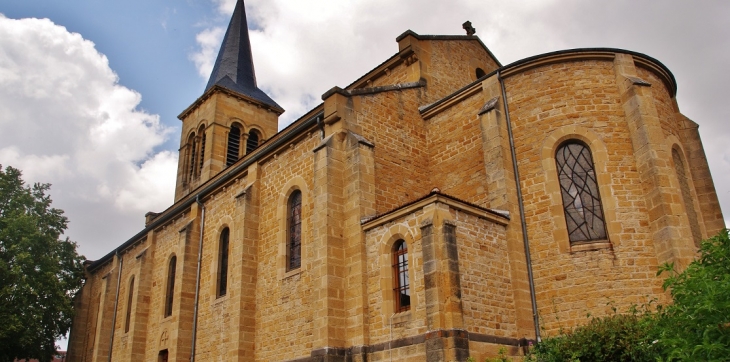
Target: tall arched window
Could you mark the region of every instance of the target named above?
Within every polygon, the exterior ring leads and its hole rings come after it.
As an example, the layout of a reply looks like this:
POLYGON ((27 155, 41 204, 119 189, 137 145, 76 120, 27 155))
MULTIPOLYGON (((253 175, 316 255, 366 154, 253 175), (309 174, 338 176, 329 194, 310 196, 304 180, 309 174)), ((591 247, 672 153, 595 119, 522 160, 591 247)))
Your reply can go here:
POLYGON ((607 239, 604 216, 602 208, 595 170, 590 150, 585 144, 573 140, 562 144, 556 151, 556 161, 564 211, 570 242, 582 242, 607 239))
POLYGON ((218 286, 217 291, 217 296, 220 297, 226 295, 227 291, 227 278, 229 255, 229 229, 225 228, 222 232, 220 237, 219 254, 218 278, 217 282, 218 286))
POLYGON ((299 268, 301 265, 301 220, 302 198, 301 191, 295 190, 289 197, 287 208, 287 241, 288 251, 287 270, 291 270, 299 268))
POLYGON ((690 225, 690 231, 691 231, 695 246, 699 247, 702 239, 700 226, 698 222, 698 218, 694 206, 693 200, 691 194, 689 182, 682 157, 677 149, 673 147, 672 151, 672 155, 676 173, 680 184, 680 189, 685 209, 690 225))
POLYGON ((202 172, 203 167, 205 158, 205 152, 206 136, 204 126, 201 126, 199 133, 200 134, 199 159, 199 165, 197 171, 197 175, 200 176, 202 172))
POLYGON ((246 144, 246 154, 250 153, 258 147, 260 139, 261 138, 259 132, 255 130, 251 130, 249 133, 248 138, 246 144))
POLYGON ((233 124, 230 129, 228 136, 227 148, 226 161, 226 166, 230 166, 238 160, 239 156, 240 147, 241 129, 237 124, 233 124))
POLYGON ((394 244, 393 251, 393 268, 394 286, 395 312, 402 312, 410 309, 410 286, 408 272, 408 256, 407 245, 404 240, 399 240, 394 244))
POLYGON ((188 165, 188 180, 192 180, 195 175, 195 166, 197 158, 196 147, 196 136, 193 132, 189 137, 187 145, 189 154, 188 165))
POLYGON ((165 301, 165 307, 164 316, 167 317, 172 315, 173 304, 174 292, 175 276, 176 270, 176 256, 173 256, 169 262, 168 273, 166 294, 165 301))
POLYGON ((131 316, 131 313, 133 301, 134 283, 135 280, 134 275, 131 279, 129 286, 128 293, 128 300, 126 312, 125 325, 125 333, 129 332, 131 316))

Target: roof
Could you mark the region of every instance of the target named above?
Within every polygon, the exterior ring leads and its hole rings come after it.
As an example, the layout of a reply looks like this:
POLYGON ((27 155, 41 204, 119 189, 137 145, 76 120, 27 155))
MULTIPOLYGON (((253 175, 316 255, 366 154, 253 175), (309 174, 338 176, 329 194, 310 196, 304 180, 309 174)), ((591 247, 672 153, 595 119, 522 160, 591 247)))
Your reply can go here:
POLYGON ((225 35, 218 55, 205 90, 207 91, 217 85, 238 93, 275 108, 283 109, 277 103, 261 90, 257 86, 246 17, 245 8, 243 0, 237 0, 235 9, 225 35))

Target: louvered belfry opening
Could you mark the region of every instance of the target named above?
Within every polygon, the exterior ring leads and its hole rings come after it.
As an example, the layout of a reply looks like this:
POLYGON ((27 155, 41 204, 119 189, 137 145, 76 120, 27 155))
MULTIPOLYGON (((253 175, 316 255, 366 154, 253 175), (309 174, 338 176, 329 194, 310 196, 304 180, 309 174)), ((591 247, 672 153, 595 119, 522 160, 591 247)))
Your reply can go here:
POLYGON ((226 160, 226 166, 230 166, 237 161, 239 157, 240 145, 241 131, 238 125, 232 125, 229 132, 228 136, 226 160))
POLYGON ((252 129, 249 133, 246 145, 246 154, 250 153, 258 147, 260 137, 259 136, 258 132, 252 129))
POLYGON ((188 142, 189 152, 190 157, 189 160, 188 181, 190 181, 194 178, 195 174, 195 163, 197 158, 196 149, 196 145, 195 132, 189 138, 188 142))
POLYGON ((205 156, 205 151, 206 135, 203 130, 202 132, 201 130, 202 135, 201 138, 199 161, 199 167, 197 170, 197 175, 200 176, 202 172, 204 164, 205 156))

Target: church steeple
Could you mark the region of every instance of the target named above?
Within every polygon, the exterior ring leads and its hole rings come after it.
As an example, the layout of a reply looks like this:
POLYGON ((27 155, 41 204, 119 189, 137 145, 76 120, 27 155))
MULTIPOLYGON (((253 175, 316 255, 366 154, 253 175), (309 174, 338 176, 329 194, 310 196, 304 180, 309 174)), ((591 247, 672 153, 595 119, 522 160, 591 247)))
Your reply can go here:
POLYGON ((220 86, 254 99, 274 108, 284 111, 275 101, 257 87, 256 79, 247 24, 244 1, 238 0, 230 22, 225 35, 217 58, 209 80, 206 87, 206 91, 216 85, 220 86))
POLYGON ((278 117, 285 111, 257 86, 253 62, 244 4, 243 0, 237 0, 236 6, 222 44, 210 78, 203 95, 177 117, 182 121, 178 175, 175 199, 180 200, 198 187, 236 163, 239 159, 254 151, 258 146, 277 133, 278 127, 278 117))

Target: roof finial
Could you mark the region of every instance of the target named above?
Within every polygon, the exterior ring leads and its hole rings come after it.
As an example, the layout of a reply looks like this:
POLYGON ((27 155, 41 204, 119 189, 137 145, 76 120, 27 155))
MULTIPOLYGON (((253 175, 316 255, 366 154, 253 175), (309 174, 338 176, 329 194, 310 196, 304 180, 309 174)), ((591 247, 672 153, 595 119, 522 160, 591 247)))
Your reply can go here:
POLYGON ((257 87, 246 16, 243 0, 237 0, 233 14, 225 35, 217 58, 208 83, 206 87, 206 91, 216 85, 226 88, 259 101, 267 105, 282 109, 279 105, 257 87))
POLYGON ((464 30, 466 30, 467 36, 471 36, 475 34, 476 33, 476 29, 473 27, 471 22, 467 20, 466 22, 462 24, 464 30))

